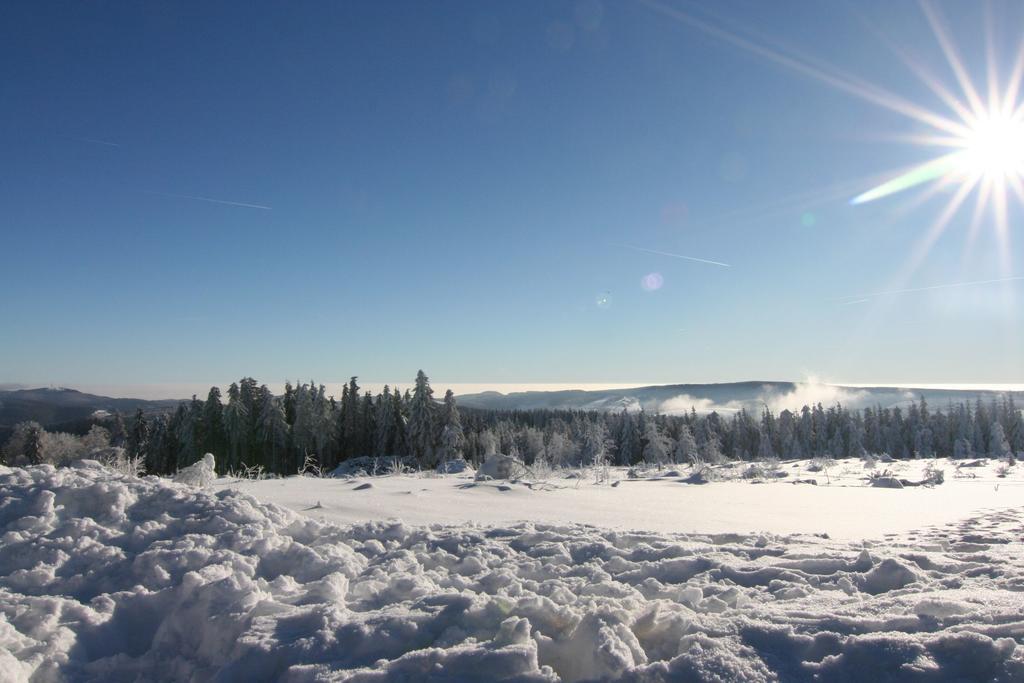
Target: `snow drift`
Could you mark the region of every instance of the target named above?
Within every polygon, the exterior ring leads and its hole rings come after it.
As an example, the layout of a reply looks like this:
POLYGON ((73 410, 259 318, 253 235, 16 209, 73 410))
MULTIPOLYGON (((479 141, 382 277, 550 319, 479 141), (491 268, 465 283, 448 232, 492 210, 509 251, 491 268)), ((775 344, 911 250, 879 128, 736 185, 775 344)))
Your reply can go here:
POLYGON ((134 479, 85 461, 74 468, 0 468, 0 680, 277 680, 300 681, 460 680, 572 681, 597 679, 761 681, 860 680, 1024 680, 1024 619, 1020 614, 1024 569, 1020 548, 1023 510, 1008 511, 868 547, 810 536, 684 535, 621 532, 580 525, 409 526, 393 521, 340 526, 314 520, 232 490, 212 492, 154 478, 134 479))

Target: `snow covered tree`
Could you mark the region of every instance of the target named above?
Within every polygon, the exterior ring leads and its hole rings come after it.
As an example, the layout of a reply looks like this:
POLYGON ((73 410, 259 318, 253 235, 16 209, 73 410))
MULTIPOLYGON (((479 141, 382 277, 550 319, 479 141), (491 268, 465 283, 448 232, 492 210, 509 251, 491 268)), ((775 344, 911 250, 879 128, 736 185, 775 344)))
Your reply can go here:
POLYGON ((432 467, 437 464, 436 449, 437 432, 436 419, 436 406, 432 398, 433 394, 429 384, 429 380, 421 369, 417 374, 414 391, 411 401, 408 428, 408 437, 411 454, 425 466, 432 467))
POLYGON ((119 412, 115 412, 108 420, 109 430, 111 437, 111 446, 124 447, 127 437, 127 432, 123 417, 119 412))
POLYGON ((465 438, 455 398, 453 393, 449 388, 446 392, 442 409, 441 424, 442 424, 439 447, 439 460, 442 462, 450 460, 458 460, 463 458, 463 449, 465 445, 465 438))
POLYGON ((621 466, 630 466, 639 460, 642 454, 642 447, 636 422, 632 414, 623 409, 621 425, 618 442, 619 446, 617 454, 617 464, 621 466))
POLYGON ((316 413, 312 387, 306 384, 300 384, 295 388, 294 397, 295 421, 292 427, 292 444, 297 462, 301 463, 309 456, 315 456, 320 464, 324 464, 324 454, 317 451, 317 437, 316 433, 319 423, 316 413))
MULTIPOLYGON (((110 436, 108 430, 97 424, 93 424, 86 435, 82 437, 82 451, 86 456, 96 451, 110 447, 110 436)), ((148 429, 147 442, 151 437, 152 429, 148 429)))
POLYGON ((771 442, 771 439, 768 433, 763 429, 759 430, 758 449, 758 459, 765 461, 776 459, 776 454, 771 442))
POLYGON ((973 450, 971 440, 960 436, 954 443, 953 458, 960 459, 964 459, 973 457, 973 450))
POLYGON ((285 387, 284 394, 282 398, 282 405, 284 412, 286 421, 289 426, 293 425, 295 421, 295 393, 290 381, 285 381, 285 387))
POLYGON ((993 421, 990 430, 990 449, 989 453, 991 457, 998 458, 1005 458, 1011 456, 1012 452, 1009 442, 1006 437, 1001 423, 997 421, 993 421))
POLYGON ((359 414, 359 420, 358 447, 360 455, 369 456, 373 455, 374 447, 374 436, 376 429, 376 412, 372 393, 366 390, 360 403, 359 414))
MULTIPOLYGON (((533 427, 526 427, 523 432, 523 437, 524 446, 522 450, 522 455, 524 463, 531 466, 534 462, 546 460, 546 448, 544 434, 541 430, 533 427)), ((607 434, 607 428, 604 433, 607 434)), ((610 448, 610 441, 608 445, 610 448)))
POLYGON ((134 458, 143 457, 148 449, 149 441, 149 426, 141 408, 138 408, 135 415, 129 434, 127 443, 128 445, 127 450, 129 457, 134 458))
POLYGON ((376 410, 374 441, 374 454, 381 456, 395 455, 394 444, 397 429, 396 424, 395 406, 392 399, 390 388, 386 385, 378 398, 375 410, 376 410))
POLYGON ((558 431, 550 433, 546 446, 546 451, 548 462, 553 466, 569 466, 578 464, 578 446, 565 433, 558 431))
MULTIPOLYGON (((177 432, 179 448, 175 470, 190 465, 199 459, 201 446, 201 410, 197 408, 198 402, 194 395, 192 401, 188 404, 181 404, 182 415, 177 425, 177 432)), ((112 445, 118 445, 114 441, 112 436, 112 445)))
POLYGON ((39 423, 34 421, 24 421, 15 425, 12 434, 4 448, 4 458, 7 464, 16 465, 24 461, 30 464, 38 464, 43 462, 44 452, 45 431, 39 423))
POLYGON ((313 448, 320 458, 321 464, 330 467, 337 466, 333 460, 334 442, 335 444, 334 425, 330 409, 330 403, 326 396, 326 389, 322 383, 314 389, 311 380, 310 387, 313 399, 311 420, 313 431, 313 448))
POLYGON ((288 426, 283 406, 264 384, 260 390, 260 407, 258 419, 258 435, 266 455, 265 465, 270 471, 279 472, 293 470, 297 471, 299 464, 294 462, 285 464, 285 455, 287 451, 288 435, 288 426))
POLYGON ((602 421, 588 421, 582 427, 582 442, 580 451, 581 464, 602 466, 608 463, 612 445, 606 424, 602 421))
POLYGON ((712 464, 718 463, 723 461, 724 457, 721 451, 721 445, 718 436, 712 431, 700 447, 700 458, 703 463, 712 464))
POLYGON ((406 407, 407 402, 403 397, 398 387, 396 387, 392 395, 392 402, 393 404, 392 413, 394 421, 395 435, 392 444, 391 454, 407 454, 409 451, 407 425, 408 415, 406 407))
POLYGON ((679 426, 678 437, 674 445, 672 453, 672 461, 676 463, 691 463, 696 461, 698 457, 698 446, 689 426, 685 423, 679 426))
POLYGON ((485 429, 480 434, 479 438, 481 451, 484 458, 497 454, 498 441, 494 433, 490 429, 485 429))
POLYGON ((224 410, 224 425, 228 449, 226 461, 221 461, 217 463, 224 471, 233 470, 242 465, 248 455, 249 437, 251 432, 250 423, 251 416, 247 407, 242 399, 241 390, 237 383, 231 383, 228 392, 228 403, 224 410))
POLYGON ((667 462, 669 458, 669 444, 668 440, 661 432, 657 423, 653 418, 646 420, 643 443, 642 460, 648 463, 661 465, 667 462))
POLYGON ((203 419, 204 429, 202 449, 206 452, 213 453, 216 458, 225 458, 227 449, 224 422, 224 410, 220 388, 213 385, 209 390, 208 395, 203 407, 203 419))

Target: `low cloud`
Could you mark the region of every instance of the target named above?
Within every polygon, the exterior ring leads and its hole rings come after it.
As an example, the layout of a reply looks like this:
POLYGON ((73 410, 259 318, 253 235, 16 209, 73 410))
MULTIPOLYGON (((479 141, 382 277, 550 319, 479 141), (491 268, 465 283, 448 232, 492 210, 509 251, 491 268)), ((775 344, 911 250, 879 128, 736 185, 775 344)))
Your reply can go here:
POLYGON ((812 406, 819 403, 827 407, 839 404, 851 408, 860 408, 873 402, 870 392, 861 390, 855 390, 825 383, 813 375, 803 381, 795 384, 793 390, 783 393, 768 391, 762 394, 761 400, 776 414, 784 410, 797 411, 804 406, 812 406))
POLYGON ((742 401, 729 401, 723 404, 716 403, 710 399, 696 397, 686 394, 682 394, 666 400, 659 405, 658 412, 668 415, 676 415, 688 413, 693 409, 699 414, 708 414, 712 412, 725 413, 738 412, 743 406, 742 401))
POLYGON ((717 402, 711 399, 682 394, 663 401, 658 407, 658 413, 680 415, 695 410, 699 415, 714 412, 722 414, 734 413, 744 409, 755 415, 759 415, 766 405, 775 415, 786 409, 796 413, 804 406, 813 406, 820 403, 827 408, 840 404, 847 408, 858 409, 881 402, 886 405, 913 399, 913 393, 898 390, 886 391, 884 396, 878 392, 839 386, 827 383, 814 376, 810 376, 795 384, 791 390, 784 391, 768 386, 755 398, 717 402))

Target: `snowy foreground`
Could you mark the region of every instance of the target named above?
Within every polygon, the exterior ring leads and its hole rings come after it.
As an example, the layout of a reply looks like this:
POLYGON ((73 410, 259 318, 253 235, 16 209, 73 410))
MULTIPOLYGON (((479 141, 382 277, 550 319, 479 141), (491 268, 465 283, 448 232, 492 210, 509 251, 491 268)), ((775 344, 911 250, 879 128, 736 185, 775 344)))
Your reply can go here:
MULTIPOLYGON (((999 479, 993 462, 956 475, 950 465, 945 483, 935 488, 879 489, 864 487, 862 465, 842 462, 817 486, 742 481, 684 485, 685 472, 612 484, 551 478, 544 482, 476 482, 466 475, 231 481, 203 490, 155 478, 131 479, 86 461, 74 468, 0 468, 0 680, 322 680, 625 680, 820 681, 865 680, 1024 680, 1024 489, 1019 465, 999 479), (380 521, 393 514, 408 521, 380 521)), ((798 463, 787 480, 806 476, 798 463)), ((908 479, 920 463, 905 463, 908 479)))

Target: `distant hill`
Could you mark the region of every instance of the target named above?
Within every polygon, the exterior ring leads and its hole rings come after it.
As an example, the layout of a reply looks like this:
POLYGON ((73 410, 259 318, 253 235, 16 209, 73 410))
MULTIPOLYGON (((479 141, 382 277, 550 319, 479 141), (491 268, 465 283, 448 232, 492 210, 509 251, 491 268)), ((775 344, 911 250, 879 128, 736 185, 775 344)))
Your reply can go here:
POLYGON ((96 411, 118 412, 131 415, 140 407, 147 414, 174 410, 180 400, 149 400, 129 398, 114 398, 84 393, 73 389, 55 388, 37 388, 6 391, 0 391, 0 433, 7 432, 14 424, 33 419, 49 429, 61 425, 80 422, 89 419, 96 411))
MULTIPOLYGON (((459 406, 499 410, 558 409, 607 411, 640 410, 673 414, 688 412, 694 407, 700 414, 715 411, 722 413, 735 412, 742 408, 758 414, 766 404, 776 413, 783 409, 798 410, 804 405, 812 405, 819 402, 827 407, 839 403, 854 408, 879 405, 883 407, 905 405, 923 398, 934 407, 939 408, 948 404, 1004 396, 1007 392, 986 390, 971 390, 900 387, 851 387, 821 384, 768 381, 748 381, 730 383, 662 385, 610 390, 529 391, 504 394, 492 391, 457 396, 459 406)), ((1010 392, 1024 407, 1024 392, 1010 392)))

